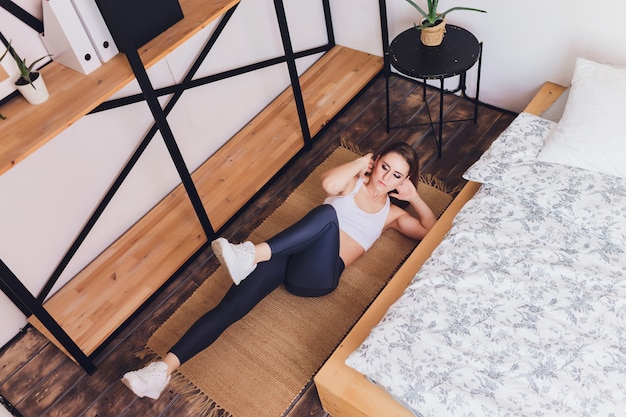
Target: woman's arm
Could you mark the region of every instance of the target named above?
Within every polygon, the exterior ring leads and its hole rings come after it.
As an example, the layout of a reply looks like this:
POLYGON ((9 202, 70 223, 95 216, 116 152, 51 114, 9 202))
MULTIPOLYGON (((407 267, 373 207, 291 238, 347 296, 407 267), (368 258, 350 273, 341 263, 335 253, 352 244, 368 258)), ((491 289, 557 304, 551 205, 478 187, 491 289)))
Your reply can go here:
POLYGON ((348 189, 350 184, 354 184, 356 178, 365 176, 365 174, 371 172, 373 165, 372 155, 370 152, 369 154, 331 169, 325 172, 321 176, 323 188, 328 195, 339 195, 343 193, 348 189))
POLYGON ((390 195, 401 200, 409 202, 415 211, 417 216, 415 217, 404 210, 396 206, 392 206, 392 221, 388 226, 411 238, 417 240, 421 240, 428 232, 432 228, 436 221, 436 217, 428 205, 426 204, 417 191, 413 183, 407 179, 398 188, 395 193, 391 193, 390 195))

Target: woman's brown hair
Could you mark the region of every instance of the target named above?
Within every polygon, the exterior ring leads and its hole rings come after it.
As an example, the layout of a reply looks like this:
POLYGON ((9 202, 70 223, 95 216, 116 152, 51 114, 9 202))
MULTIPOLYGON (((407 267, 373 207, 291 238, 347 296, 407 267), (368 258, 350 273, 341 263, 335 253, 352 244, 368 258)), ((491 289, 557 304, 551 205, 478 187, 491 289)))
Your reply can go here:
POLYGON ((384 156, 390 153, 397 153, 409 164, 409 176, 412 182, 416 185, 419 178, 419 158, 415 150, 411 146, 404 142, 395 142, 387 145, 378 151, 375 156, 376 158, 384 156))

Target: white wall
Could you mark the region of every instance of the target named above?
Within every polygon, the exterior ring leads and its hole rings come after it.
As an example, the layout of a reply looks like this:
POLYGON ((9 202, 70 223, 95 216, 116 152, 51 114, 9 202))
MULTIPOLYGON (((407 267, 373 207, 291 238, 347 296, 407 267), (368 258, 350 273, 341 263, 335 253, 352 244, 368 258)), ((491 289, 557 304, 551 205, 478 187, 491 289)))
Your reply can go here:
MULTIPOLYGON (((147 105, 140 103, 123 108, 85 117, 18 165, 0 177, 0 256, 35 295, 151 123, 147 105)), ((599 61, 626 65, 626 34, 621 25, 626 15, 626 3, 618 0, 597 0, 592 6, 579 0, 527 0, 523 2, 488 0, 441 0, 441 9, 459 5, 486 9, 488 14, 460 11, 449 14, 448 21, 471 30, 484 44, 481 101, 510 110, 520 111, 545 80, 567 84, 572 72, 575 58, 580 56, 599 61), (601 11, 602 27, 588 27, 592 9, 601 11)), ((188 164, 192 170, 209 156, 289 84, 285 65, 188 91, 168 119, 188 164)), ((161 140, 157 137, 61 280, 59 285, 68 280, 179 182, 161 140)), ((244 0, 200 72, 205 75, 279 55, 282 49, 271 0, 244 0)), ((331 0, 337 43, 380 55, 382 50, 377 0, 331 0)), ((285 0, 296 50, 318 45, 325 41, 320 2, 308 0, 285 0)), ((165 85, 182 78, 198 49, 214 29, 211 25, 148 72, 155 86, 165 85)), ((31 59, 46 53, 37 36, 0 8, 0 28, 7 38, 14 38, 16 47, 31 59)), ((14 336, 25 323, 25 317, 0 293, 0 346, 14 336)), ((413 25, 417 18, 413 9, 403 0, 387 0, 391 38, 413 25)), ((18 4, 40 17, 40 0, 19 0, 18 4)), ((116 96, 139 91, 136 84, 131 84, 116 96)), ((471 96, 476 74, 471 72, 468 80, 471 96)), ((301 71, 313 61, 308 59, 300 63, 301 71)))

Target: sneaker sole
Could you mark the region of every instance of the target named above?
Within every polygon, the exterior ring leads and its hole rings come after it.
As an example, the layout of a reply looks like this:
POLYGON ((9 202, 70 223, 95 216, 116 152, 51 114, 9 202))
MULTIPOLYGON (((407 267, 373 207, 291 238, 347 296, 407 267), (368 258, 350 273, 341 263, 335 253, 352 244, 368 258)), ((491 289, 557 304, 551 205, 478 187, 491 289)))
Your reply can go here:
POLYGON ((121 382, 127 387, 136 395, 141 398, 143 398, 143 395, 137 393, 133 387, 131 381, 124 377, 122 379, 121 377, 121 382))
POLYGON ((222 238, 218 238, 211 243, 211 246, 213 250, 215 255, 218 259, 220 263, 226 270, 229 276, 233 282, 237 285, 239 284, 240 280, 236 280, 233 275, 228 265, 228 261, 225 256, 224 249, 230 244, 226 239, 222 238))
POLYGON ((160 393, 156 394, 153 392, 142 392, 137 389, 133 385, 131 380, 126 378, 126 377, 121 378, 121 382, 129 388, 137 397, 142 398, 146 397, 150 398, 154 400, 158 400, 159 399, 162 392, 158 392, 160 393))

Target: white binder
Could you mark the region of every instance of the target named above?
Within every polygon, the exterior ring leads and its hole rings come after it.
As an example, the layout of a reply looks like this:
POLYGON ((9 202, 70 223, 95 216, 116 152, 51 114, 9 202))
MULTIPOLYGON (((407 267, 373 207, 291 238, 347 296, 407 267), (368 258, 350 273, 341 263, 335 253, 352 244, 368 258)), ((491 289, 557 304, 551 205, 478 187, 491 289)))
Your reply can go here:
POLYGON ((42 0, 44 32, 41 36, 43 42, 54 61, 84 74, 89 74, 102 64, 70 0, 42 0))
POLYGON ((116 55, 119 51, 104 20, 95 0, 71 0, 78 15, 84 27, 101 62, 106 62, 116 55))

